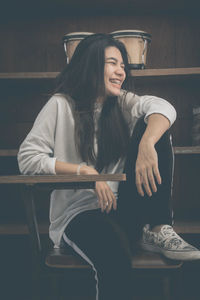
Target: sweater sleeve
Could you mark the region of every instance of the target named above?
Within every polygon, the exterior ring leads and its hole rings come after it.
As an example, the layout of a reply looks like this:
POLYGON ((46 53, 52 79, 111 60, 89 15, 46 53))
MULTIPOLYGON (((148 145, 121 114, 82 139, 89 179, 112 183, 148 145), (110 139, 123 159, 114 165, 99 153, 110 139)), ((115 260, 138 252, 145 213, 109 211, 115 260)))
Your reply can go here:
POLYGON ((21 145, 18 154, 18 161, 20 172, 24 174, 33 174, 31 175, 40 174, 55 174, 55 163, 56 159, 54 156, 54 139, 56 126, 57 114, 57 110, 58 112, 56 97, 52 97, 43 108, 38 115, 31 130, 21 145))
POLYGON ((169 121, 170 122, 170 126, 173 124, 176 119, 176 111, 174 107, 167 101, 159 97, 148 95, 143 96, 139 96, 135 94, 128 92, 125 98, 124 107, 125 113, 126 115, 131 114, 131 118, 132 120, 137 119, 143 116, 144 116, 144 120, 147 124, 148 116, 155 113, 156 113, 164 115, 169 121))

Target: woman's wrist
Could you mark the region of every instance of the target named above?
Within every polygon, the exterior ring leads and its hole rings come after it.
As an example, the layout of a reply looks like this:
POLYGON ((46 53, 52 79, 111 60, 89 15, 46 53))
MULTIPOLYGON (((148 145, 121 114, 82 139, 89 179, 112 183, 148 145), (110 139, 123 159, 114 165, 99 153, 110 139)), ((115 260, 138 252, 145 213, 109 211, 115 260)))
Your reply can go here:
POLYGON ((87 163, 83 162, 79 164, 77 168, 76 174, 79 175, 81 174, 81 168, 84 166, 86 166, 86 164, 87 163))
POLYGON ((156 139, 153 137, 147 137, 143 136, 140 142, 139 147, 146 147, 150 145, 155 146, 156 142, 156 139))
POLYGON ((94 167, 86 165, 87 164, 82 164, 79 169, 80 173, 80 175, 95 175, 99 174, 94 167))

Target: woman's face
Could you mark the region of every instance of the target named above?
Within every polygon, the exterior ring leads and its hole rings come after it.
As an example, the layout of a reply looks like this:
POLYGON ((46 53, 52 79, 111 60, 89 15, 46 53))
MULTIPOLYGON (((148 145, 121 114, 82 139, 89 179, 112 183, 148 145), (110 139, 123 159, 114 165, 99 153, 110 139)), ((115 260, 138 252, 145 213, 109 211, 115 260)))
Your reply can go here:
POLYGON ((113 46, 105 49, 105 60, 104 75, 104 79, 106 96, 117 96, 120 94, 120 90, 123 82, 124 82, 126 76, 124 67, 125 68, 121 53, 118 48, 117 48, 113 46))

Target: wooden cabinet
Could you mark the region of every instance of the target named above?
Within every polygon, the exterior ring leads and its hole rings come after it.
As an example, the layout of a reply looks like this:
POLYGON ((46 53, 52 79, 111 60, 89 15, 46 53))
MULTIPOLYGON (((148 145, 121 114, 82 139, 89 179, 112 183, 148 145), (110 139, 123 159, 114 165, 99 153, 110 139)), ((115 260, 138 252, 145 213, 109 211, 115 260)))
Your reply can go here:
MULTIPOLYGON (((36 116, 53 92, 56 76, 65 64, 65 56, 62 44, 62 35, 74 31, 107 32, 124 29, 137 29, 146 31, 152 35, 152 41, 147 56, 147 66, 145 70, 138 70, 132 71, 132 75, 136 93, 141 94, 153 94, 164 98, 171 102, 176 108, 178 115, 176 123, 172 128, 173 142, 175 149, 175 168, 173 202, 175 222, 178 232, 200 233, 200 187, 199 183, 200 153, 200 146, 192 147, 191 137, 192 119, 192 108, 200 105, 200 19, 196 12, 197 4, 192 0, 188 6, 188 1, 165 1, 163 5, 160 1, 139 1, 117 0, 98 1, 94 4, 92 0, 82 1, 46 1, 35 2, 37 8, 32 4, 28 8, 25 3, 22 11, 19 6, 14 7, 17 13, 13 14, 6 5, 1 12, 1 23, 0 36, 1 40, 0 65, 0 174, 10 174, 19 173, 16 158, 17 148, 30 130, 36 116)), ((7 187, 1 186, 0 218, 1 216, 0 234, 27 234, 22 204, 17 190, 11 190, 7 187)), ((47 232, 46 223, 48 216, 42 214, 42 205, 37 209, 41 209, 41 232, 47 232)))

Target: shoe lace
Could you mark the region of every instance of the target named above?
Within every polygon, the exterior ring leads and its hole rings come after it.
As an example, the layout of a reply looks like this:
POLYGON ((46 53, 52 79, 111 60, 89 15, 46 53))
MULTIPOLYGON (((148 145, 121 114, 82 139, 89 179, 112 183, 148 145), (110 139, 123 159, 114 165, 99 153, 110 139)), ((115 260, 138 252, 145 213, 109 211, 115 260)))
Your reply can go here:
POLYGON ((183 239, 176 233, 172 230, 174 229, 168 228, 164 228, 163 231, 162 239, 160 236, 159 238, 159 242, 162 242, 163 245, 168 246, 172 245, 177 247, 180 246, 180 245, 185 243, 183 239))

